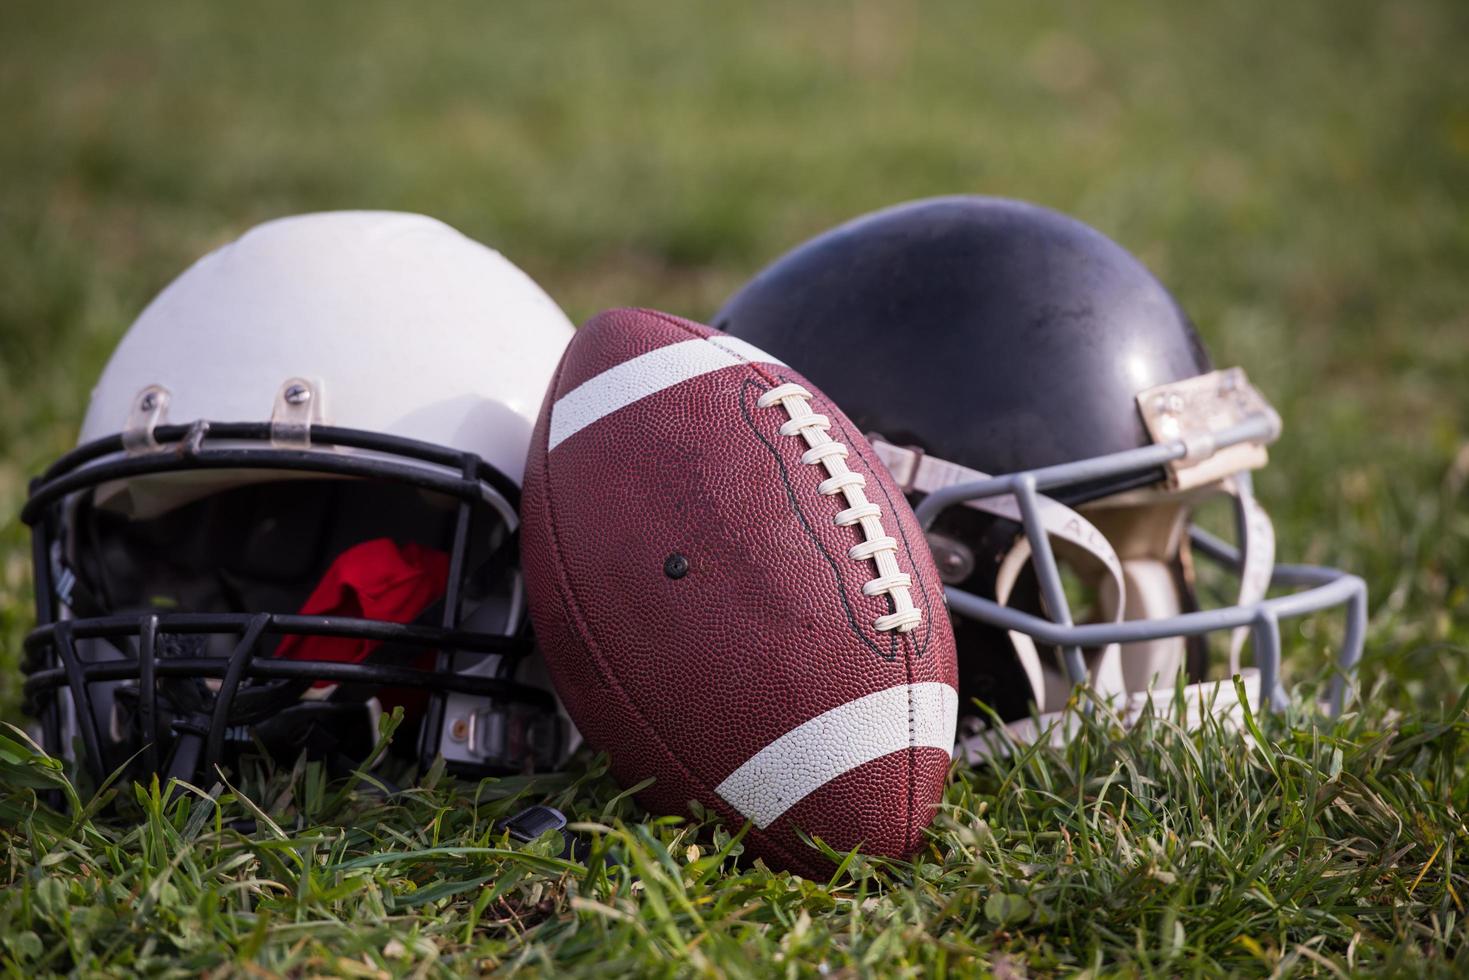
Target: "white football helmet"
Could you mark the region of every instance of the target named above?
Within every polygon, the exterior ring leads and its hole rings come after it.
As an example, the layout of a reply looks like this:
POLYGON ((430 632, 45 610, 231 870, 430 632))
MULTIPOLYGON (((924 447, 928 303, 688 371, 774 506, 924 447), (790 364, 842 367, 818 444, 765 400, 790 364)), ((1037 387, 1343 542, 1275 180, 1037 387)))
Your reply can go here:
POLYGON ((263 224, 197 262, 156 297, 124 336, 92 394, 78 446, 36 479, 22 517, 33 529, 38 626, 26 641, 26 700, 50 752, 71 755, 74 743, 97 779, 117 768, 204 780, 252 741, 292 757, 303 748, 344 765, 358 765, 375 741, 377 712, 393 703, 404 706, 423 765, 441 753, 452 766, 478 773, 554 766, 575 739, 531 654, 518 561, 518 493, 532 423, 573 326, 546 293, 507 259, 430 217, 399 213, 343 212, 291 217, 263 224))

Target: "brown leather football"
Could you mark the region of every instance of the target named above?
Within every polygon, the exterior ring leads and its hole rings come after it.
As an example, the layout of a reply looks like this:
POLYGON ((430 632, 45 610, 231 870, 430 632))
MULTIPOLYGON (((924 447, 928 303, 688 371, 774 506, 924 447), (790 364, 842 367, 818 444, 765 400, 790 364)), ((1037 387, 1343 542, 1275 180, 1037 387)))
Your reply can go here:
POLYGON ((865 440, 836 406, 792 369, 748 344, 701 325, 648 310, 613 310, 582 326, 565 353, 533 434, 523 494, 523 557, 535 632, 562 700, 588 743, 608 753, 615 777, 626 786, 654 777, 638 799, 653 812, 683 814, 696 799, 734 829, 751 820, 746 849, 771 865, 811 875, 829 874, 832 865, 796 831, 820 838, 835 849, 904 857, 915 850, 940 801, 950 761, 957 705, 955 648, 938 575, 909 506, 865 440))

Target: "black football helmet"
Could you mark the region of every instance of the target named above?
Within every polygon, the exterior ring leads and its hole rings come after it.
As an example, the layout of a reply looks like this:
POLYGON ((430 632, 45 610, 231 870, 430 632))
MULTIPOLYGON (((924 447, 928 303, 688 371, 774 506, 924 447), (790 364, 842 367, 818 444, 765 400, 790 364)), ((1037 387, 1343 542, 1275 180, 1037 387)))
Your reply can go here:
MULTIPOLYGON (((1125 249, 1077 220, 1027 203, 980 197, 948 197, 903 204, 843 224, 779 258, 732 297, 714 319, 717 326, 781 358, 822 386, 865 432, 916 506, 948 589, 960 652, 961 705, 981 700, 1024 737, 1037 707, 1043 722, 1065 705, 1075 684, 1088 680, 1126 716, 1139 712, 1160 684, 1169 690, 1181 670, 1193 684, 1209 683, 1207 633, 1230 630, 1229 672, 1241 674, 1255 704, 1281 705, 1278 618, 1345 604, 1348 622, 1332 698, 1340 710, 1344 678, 1360 656, 1367 595, 1361 579, 1335 570, 1275 564, 1272 524, 1251 493, 1250 471, 1263 465, 1280 420, 1239 369, 1216 371, 1191 322, 1165 288, 1125 249), (1210 559, 1238 574, 1238 600, 1224 608, 1198 608, 1194 556, 1210 559), (1198 504, 1223 496, 1234 506, 1237 548, 1192 525, 1198 504), (1252 635, 1254 670, 1239 667, 1240 651, 1252 635), (1305 591, 1266 597, 1271 586, 1306 586, 1305 591)), ((1207 689, 1211 703, 1228 711, 1235 689, 1213 682, 1207 689)))

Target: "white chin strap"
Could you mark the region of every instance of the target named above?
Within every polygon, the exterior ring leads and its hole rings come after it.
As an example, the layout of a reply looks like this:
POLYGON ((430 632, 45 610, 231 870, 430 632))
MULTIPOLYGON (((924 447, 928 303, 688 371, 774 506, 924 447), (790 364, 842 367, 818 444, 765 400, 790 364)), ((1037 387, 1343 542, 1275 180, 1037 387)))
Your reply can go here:
MULTIPOLYGON (((1080 570, 1091 569, 1099 603, 1109 622, 1168 618, 1185 612, 1171 557, 1151 555, 1120 559, 1110 540, 1085 516, 1053 499, 1041 496, 1039 511, 1044 529, 1058 556, 1080 570)), ((1084 651, 1091 685, 1128 726, 1139 717, 1151 701, 1155 711, 1176 718, 1174 681, 1186 662, 1186 641, 1181 635, 1084 651)), ((1072 685, 1055 659, 1041 656, 1029 634, 1008 632, 1034 694, 1039 717, 1009 723, 1006 735, 985 729, 961 735, 955 753, 972 761, 995 754, 1014 741, 1025 745, 1045 736, 1058 745, 1074 734, 1082 719, 1065 709, 1071 699, 1072 685)), ((1249 473, 1235 473, 1219 483, 1234 503, 1237 537, 1242 557, 1238 604, 1254 604, 1265 597, 1274 565, 1275 541, 1271 519, 1253 496, 1249 473)), ((925 494, 957 484, 988 479, 987 474, 875 439, 871 442, 879 457, 905 489, 925 494)), ((1206 713, 1234 726, 1240 723, 1239 701, 1232 680, 1198 682, 1184 688, 1185 725, 1198 728, 1206 713)), ((1029 543, 1023 533, 1003 560, 996 576, 996 601, 1007 605, 1021 572, 1032 556, 1029 543)), ((1240 674, 1251 705, 1260 704, 1259 672, 1241 668, 1240 655, 1249 633, 1248 627, 1233 630, 1229 651, 1229 675, 1240 674)), ((967 500, 965 506, 1024 525, 1018 502, 1011 494, 967 500)))
MULTIPOLYGON (((1273 524, 1268 514, 1253 495, 1252 481, 1248 473, 1241 473, 1226 481, 1225 488, 1232 497, 1235 509, 1237 539, 1241 554, 1240 587, 1237 601, 1238 605, 1253 605, 1266 597, 1275 565, 1276 542, 1273 524)), ((1240 673, 1240 653, 1249 633, 1249 627, 1239 627, 1232 632, 1229 655, 1230 674, 1240 673)))
MULTIPOLYGON (((1203 727, 1206 719, 1214 719, 1227 730, 1236 731, 1244 728, 1239 698, 1232 680, 1190 684, 1183 689, 1182 712, 1178 712, 1175 688, 1168 686, 1157 686, 1133 692, 1108 706, 1124 727, 1131 727, 1150 707, 1154 714, 1174 721, 1190 731, 1203 727)), ((1008 755, 1017 747, 1043 742, 1053 747, 1060 748, 1077 735, 1084 723, 1079 709, 1048 712, 1011 722, 1002 731, 987 727, 975 717, 963 719, 953 755, 970 764, 1008 755)), ((1260 674, 1255 668, 1244 668, 1239 672, 1247 700, 1252 707, 1261 704, 1260 674)))

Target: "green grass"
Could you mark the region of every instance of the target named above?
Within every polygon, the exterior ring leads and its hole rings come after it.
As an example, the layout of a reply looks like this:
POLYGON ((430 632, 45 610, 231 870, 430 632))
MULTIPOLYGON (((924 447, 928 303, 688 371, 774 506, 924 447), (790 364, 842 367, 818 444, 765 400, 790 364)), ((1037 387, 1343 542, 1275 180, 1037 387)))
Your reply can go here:
MULTIPOLYGON (((1463 972, 1469 878, 1456 860, 1469 793, 1462 691, 1469 682, 1469 207, 1469 7, 1445 2, 974 4, 450 4, 72 5, 13 1, 0 15, 0 515, 16 513, 27 478, 72 443, 90 385, 115 340, 152 294, 202 252, 270 216, 329 207, 382 207, 429 212, 504 250, 579 319, 606 305, 646 304, 701 318, 770 257, 820 229, 870 208, 929 193, 978 192, 1025 197, 1078 215, 1137 251, 1185 302, 1221 364, 1242 364, 1282 411, 1287 430, 1257 486, 1278 522, 1282 557, 1342 564, 1363 574, 1374 593, 1361 710, 1334 728, 1272 718, 1255 745, 1212 729, 1189 737, 1156 723, 1118 739, 1095 727, 1069 749, 955 775, 930 847, 912 865, 855 860, 832 882, 807 882, 739 865, 708 827, 646 819, 589 760, 538 783, 433 780, 390 800, 368 786, 328 788, 311 768, 245 773, 212 804, 191 796, 173 807, 115 788, 134 820, 56 816, 34 806, 30 784, 55 778, 19 746, 0 742, 0 968, 7 972, 450 973, 480 970, 773 973, 778 972, 1213 973, 1463 972), (543 797, 566 805, 622 863, 610 868, 566 867, 492 834, 496 817, 543 797)), ((0 516, 0 716, 17 719, 15 661, 30 612, 26 535, 0 516)), ((1334 631, 1311 621, 1286 626, 1294 678, 1308 678, 1334 631)))

